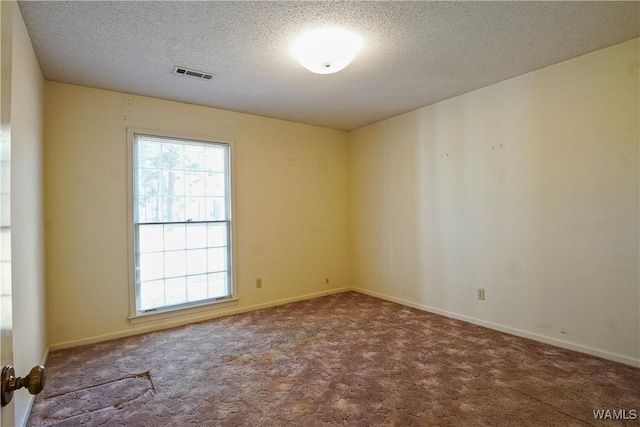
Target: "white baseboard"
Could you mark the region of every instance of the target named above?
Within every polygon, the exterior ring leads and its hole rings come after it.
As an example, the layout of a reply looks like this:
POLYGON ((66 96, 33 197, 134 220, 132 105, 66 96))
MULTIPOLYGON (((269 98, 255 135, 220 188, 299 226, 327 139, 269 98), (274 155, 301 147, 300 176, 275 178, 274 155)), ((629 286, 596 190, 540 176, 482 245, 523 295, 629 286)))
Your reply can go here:
POLYGON ((50 344, 49 350, 52 351, 85 345, 147 333, 208 320, 215 318, 228 316, 257 310, 281 305, 293 302, 311 299, 337 293, 346 292, 353 289, 349 287, 344 287, 277 300, 253 305, 235 308, 212 311, 185 316, 173 317, 163 321, 152 322, 153 324, 113 333, 59 343, 50 344))
MULTIPOLYGON (((35 399, 35 395, 29 394, 29 400, 24 413, 21 420, 16 420, 16 427, 26 427, 27 422, 33 406, 35 399)), ((51 348, 47 347, 43 356, 41 364, 46 367, 46 362, 50 349, 51 348)), ((46 381, 45 386, 46 388, 46 381)))
POLYGON ((464 315, 436 308, 410 301, 371 291, 357 287, 352 287, 351 290, 374 297, 436 314, 456 319, 488 328, 513 335, 534 340, 555 346, 583 353, 613 361, 636 367, 640 367, 640 360, 617 354, 601 350, 588 347, 574 343, 529 332, 490 322, 464 315))

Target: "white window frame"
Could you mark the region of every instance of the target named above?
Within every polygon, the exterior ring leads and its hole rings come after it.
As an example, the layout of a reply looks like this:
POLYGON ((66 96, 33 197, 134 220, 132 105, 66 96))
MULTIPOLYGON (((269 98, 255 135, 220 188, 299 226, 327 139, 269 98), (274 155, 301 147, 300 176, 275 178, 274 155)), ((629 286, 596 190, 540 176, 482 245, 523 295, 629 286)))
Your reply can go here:
POLYGON ((233 140, 223 138, 215 138, 199 135, 129 127, 127 131, 127 226, 128 260, 129 306, 129 321, 133 324, 180 316, 193 315, 207 311, 229 307, 238 304, 237 289, 235 283, 236 273, 235 228, 234 211, 235 213, 234 172, 233 140), (228 175, 229 179, 228 190, 230 201, 228 212, 229 229, 228 233, 230 286, 231 290, 229 297, 221 300, 208 300, 163 308, 159 308, 153 311, 137 311, 136 254, 136 230, 134 214, 135 180, 135 156, 134 151, 136 134, 215 144, 224 144, 228 146, 228 175))

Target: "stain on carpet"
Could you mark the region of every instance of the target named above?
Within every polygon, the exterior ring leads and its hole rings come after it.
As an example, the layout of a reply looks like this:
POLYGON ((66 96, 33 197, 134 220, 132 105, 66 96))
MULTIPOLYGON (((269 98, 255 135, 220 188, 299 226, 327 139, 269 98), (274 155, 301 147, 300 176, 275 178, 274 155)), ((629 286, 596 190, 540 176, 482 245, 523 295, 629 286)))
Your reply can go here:
POLYGON ((152 397, 155 392, 149 372, 137 374, 99 384, 47 397, 42 403, 43 407, 41 414, 42 420, 46 423, 51 423, 57 425, 65 425, 60 423, 67 420, 70 425, 78 425, 85 424, 86 419, 94 412, 120 409, 128 405, 141 403, 152 397))

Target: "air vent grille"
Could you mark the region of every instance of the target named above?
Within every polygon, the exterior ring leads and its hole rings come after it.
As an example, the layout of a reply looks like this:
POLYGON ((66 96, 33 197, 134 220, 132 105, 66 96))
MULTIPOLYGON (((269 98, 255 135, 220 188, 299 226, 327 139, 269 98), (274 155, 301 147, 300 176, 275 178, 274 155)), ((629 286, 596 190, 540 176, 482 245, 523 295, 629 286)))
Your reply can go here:
POLYGON ((213 74, 211 74, 195 70, 190 69, 183 67, 175 67, 173 72, 176 74, 206 80, 210 80, 213 78, 213 74))

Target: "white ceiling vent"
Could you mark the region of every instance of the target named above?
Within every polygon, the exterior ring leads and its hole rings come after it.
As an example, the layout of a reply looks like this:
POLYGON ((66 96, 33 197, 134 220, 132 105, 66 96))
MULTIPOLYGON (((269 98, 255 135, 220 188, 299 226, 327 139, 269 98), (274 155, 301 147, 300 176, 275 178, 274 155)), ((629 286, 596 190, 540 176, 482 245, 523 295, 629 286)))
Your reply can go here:
POLYGON ((175 67, 173 72, 176 74, 181 75, 197 78, 199 79, 210 80, 213 78, 213 74, 211 74, 182 67, 175 67))

